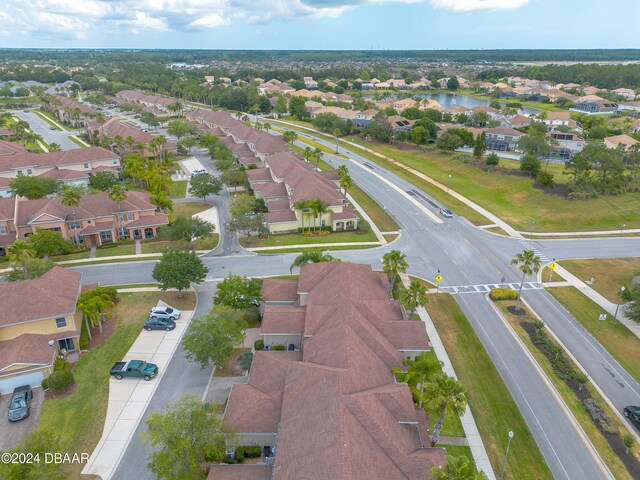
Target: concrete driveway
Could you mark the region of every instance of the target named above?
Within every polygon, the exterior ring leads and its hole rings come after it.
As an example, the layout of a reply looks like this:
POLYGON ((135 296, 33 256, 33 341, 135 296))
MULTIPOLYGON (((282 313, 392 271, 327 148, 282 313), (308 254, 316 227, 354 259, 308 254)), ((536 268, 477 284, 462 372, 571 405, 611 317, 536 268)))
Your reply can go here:
POLYGON ((0 431, 3 433, 0 436, 0 451, 4 451, 9 450, 14 447, 29 433, 35 430, 37 426, 44 397, 44 392, 42 388, 33 388, 33 398, 30 407, 30 416, 23 420, 16 422, 9 422, 7 416, 12 394, 3 395, 0 400, 0 413, 2 416, 0 431))

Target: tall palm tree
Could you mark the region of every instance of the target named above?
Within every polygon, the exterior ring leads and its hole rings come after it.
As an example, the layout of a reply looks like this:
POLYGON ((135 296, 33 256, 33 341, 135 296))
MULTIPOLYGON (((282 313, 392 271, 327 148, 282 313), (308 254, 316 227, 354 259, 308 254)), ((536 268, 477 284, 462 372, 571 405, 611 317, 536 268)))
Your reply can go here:
POLYGON ((322 150, 320 148, 316 147, 313 152, 313 157, 311 157, 315 160, 316 164, 316 171, 320 170, 319 169, 319 163, 322 159, 324 154, 322 150))
POLYGON ((48 148, 50 152, 54 152, 61 151, 61 147, 59 144, 55 143, 50 143, 48 148))
MULTIPOLYGON (((80 203, 82 197, 82 193, 80 189, 76 187, 69 185, 65 185, 62 189, 60 193, 60 200, 63 206, 72 207, 72 216, 74 223, 76 219, 76 208, 80 203)), ((77 247, 79 244, 79 239, 77 233, 76 233, 78 229, 74 229, 74 233, 75 243, 77 247)))
POLYGON ((338 153, 339 143, 339 135, 342 133, 340 129, 334 129, 333 134, 335 138, 336 144, 335 151, 336 155, 338 153))
POLYGON ((389 295, 391 298, 394 284, 398 279, 400 273, 405 273, 408 268, 408 264, 406 260, 406 255, 397 250, 391 250, 383 255, 382 262, 383 271, 386 273, 389 279, 389 295))
POLYGON ((168 140, 166 136, 162 135, 157 135, 154 140, 156 141, 158 149, 159 149, 159 154, 162 159, 161 165, 162 164, 163 166, 166 159, 166 151, 164 147, 168 140))
POLYGON ((108 198, 117 203, 118 211, 117 220, 119 221, 120 214, 121 208, 121 202, 127 199, 128 194, 127 193, 127 189, 122 185, 118 183, 112 186, 108 193, 108 198))
POLYGON ((173 202, 166 192, 160 191, 156 193, 153 193, 150 197, 150 202, 155 205, 158 209, 164 213, 168 211, 173 211, 173 202))
POLYGON ((464 413, 467 405, 466 392, 466 388, 459 382, 455 379, 444 374, 439 374, 430 382, 426 384, 424 396, 428 406, 435 410, 439 410, 439 414, 433 430, 431 447, 435 446, 439 440, 443 424, 445 414, 460 416, 464 413))
POLYGON ((398 379, 407 383, 414 393, 414 398, 418 399, 419 408, 422 408, 422 404, 424 392, 424 386, 433 375, 440 372, 442 367, 443 363, 432 356, 428 356, 426 352, 419 354, 413 361, 409 359, 404 362, 408 367, 406 373, 398 369, 393 369, 398 379))
POLYGON ((136 141, 134 137, 130 135, 129 135, 124 139, 124 143, 127 148, 127 153, 130 154, 131 154, 132 150, 132 146, 136 143, 136 141))
POLYGON ((348 192, 349 189, 353 187, 354 183, 350 175, 346 174, 347 175, 342 176, 339 182, 339 187, 344 190, 344 195, 346 196, 348 192))
POLYGON ((312 149, 309 147, 305 147, 303 154, 304 159, 308 162, 310 162, 313 156, 313 149, 312 149))
POLYGON ((331 212, 330 208, 328 203, 319 199, 315 201, 314 206, 314 211, 315 215, 319 217, 319 224, 322 229, 322 216, 331 212))
POLYGON ((347 166, 345 165, 340 165, 336 170, 336 172, 340 178, 342 178, 347 175, 349 175, 349 170, 347 166))
POLYGON ((520 308, 521 293, 523 288, 523 284, 526 276, 537 274, 541 267, 542 262, 539 256, 537 256, 533 250, 523 250, 523 252, 517 253, 511 261, 511 265, 517 265, 519 270, 523 273, 516 303, 515 310, 519 312, 520 308))
POLYGON ((418 280, 412 281, 407 289, 403 290, 400 296, 400 300, 404 305, 410 309, 409 319, 412 319, 416 309, 419 307, 423 307, 428 301, 426 289, 424 285, 418 280))
POLYGON ((263 127, 267 133, 268 133, 271 128, 272 128, 270 124, 265 122, 263 125, 263 127))
POLYGON ((23 240, 17 240, 7 247, 7 256, 11 262, 20 263, 22 264, 23 278, 28 280, 27 261, 31 259, 36 255, 32 247, 28 243, 23 240))
POLYGON ((309 220, 309 233, 311 228, 310 223, 310 219, 313 214, 313 211, 309 200, 301 200, 294 203, 293 208, 301 211, 303 217, 303 221, 302 225, 303 233, 304 231, 304 220, 307 219, 309 220))
POLYGON ((296 132, 291 130, 288 130, 283 133, 283 137, 285 141, 291 145, 297 140, 298 136, 296 132))
POLYGON ((118 134, 116 134, 113 139, 113 141, 118 148, 120 153, 121 153, 124 145, 124 139, 118 134))
POLYGON ((311 250, 298 255, 290 266, 290 271, 292 274, 293 268, 302 266, 303 265, 311 263, 332 262, 341 262, 341 259, 332 256, 328 254, 325 254, 319 250, 311 250))

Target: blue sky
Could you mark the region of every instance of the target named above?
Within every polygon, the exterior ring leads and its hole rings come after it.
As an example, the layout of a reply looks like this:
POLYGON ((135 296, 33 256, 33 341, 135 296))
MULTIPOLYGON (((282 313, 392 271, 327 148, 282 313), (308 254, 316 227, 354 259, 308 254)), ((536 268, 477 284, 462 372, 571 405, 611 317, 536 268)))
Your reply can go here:
POLYGON ((640 1, 636 0, 3 0, 4 7, 0 13, 0 47, 149 48, 260 49, 447 49, 532 48, 640 48, 637 26, 640 20, 640 1))

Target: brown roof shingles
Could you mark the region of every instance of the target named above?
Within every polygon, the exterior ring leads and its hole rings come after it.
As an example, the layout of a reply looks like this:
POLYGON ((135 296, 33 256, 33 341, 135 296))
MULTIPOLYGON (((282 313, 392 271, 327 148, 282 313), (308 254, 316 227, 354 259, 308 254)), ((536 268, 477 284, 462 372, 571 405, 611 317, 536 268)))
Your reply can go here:
POLYGON ((24 281, 0 284, 0 298, 2 298, 2 308, 0 308, 0 327, 29 321, 70 315, 75 312, 77 300, 79 295, 81 282, 81 273, 56 266, 37 279, 24 281))
POLYGON ((297 299, 298 285, 297 280, 290 280, 270 279, 268 278, 263 280, 262 289, 262 297, 265 302, 283 302, 281 301, 293 302, 297 299))

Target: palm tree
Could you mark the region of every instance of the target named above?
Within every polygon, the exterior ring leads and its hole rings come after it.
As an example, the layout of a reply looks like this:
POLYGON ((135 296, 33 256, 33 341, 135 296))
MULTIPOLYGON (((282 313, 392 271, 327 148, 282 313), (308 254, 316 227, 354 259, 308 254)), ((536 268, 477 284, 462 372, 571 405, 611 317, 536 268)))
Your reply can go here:
POLYGON ((131 154, 133 143, 134 145, 136 141, 133 136, 129 135, 124 139, 124 144, 126 145, 128 154, 131 154))
POLYGON ((34 250, 28 243, 23 240, 17 240, 7 247, 7 255, 10 261, 17 263, 21 263, 23 274, 23 278, 28 280, 27 261, 33 258, 35 254, 34 250))
POLYGON ((349 175, 349 170, 347 166, 345 165, 340 165, 336 170, 336 172, 340 178, 342 178, 347 175, 349 175))
POLYGON ((305 147, 304 151, 303 152, 303 156, 306 161, 309 162, 313 156, 313 150, 309 147, 305 147))
POLYGON ((109 190, 108 195, 109 199, 117 203, 118 209, 118 214, 117 219, 119 220, 120 216, 121 206, 121 202, 127 199, 128 193, 127 195, 127 190, 122 184, 116 184, 109 190))
POLYGON ((523 252, 516 253, 511 262, 512 265, 517 265, 519 270, 523 273, 516 303, 515 310, 519 312, 520 308, 521 293, 523 288, 523 284, 526 276, 537 274, 541 267, 541 260, 539 256, 537 256, 533 250, 523 250, 523 252))
POLYGON ((398 369, 394 369, 394 372, 400 381, 405 381, 414 392, 415 390, 414 398, 417 398, 419 407, 422 408, 422 403, 424 392, 424 386, 429 379, 436 373, 440 373, 443 363, 432 356, 428 356, 426 352, 419 354, 414 360, 407 359, 404 363, 408 366, 408 370, 404 372, 398 369))
POLYGON ((447 464, 443 467, 433 467, 431 480, 488 480, 487 475, 482 471, 476 471, 476 468, 467 456, 463 456, 455 457, 451 455, 447 455, 447 464))
POLYGON ((314 150, 312 159, 315 159, 316 163, 316 171, 320 170, 319 169, 319 163, 322 159, 324 154, 322 150, 320 148, 316 147, 314 150))
POLYGON ((173 211, 173 201, 171 200, 166 192, 160 191, 161 192, 153 193, 150 197, 150 202, 155 205, 158 209, 164 213, 168 211, 173 211))
POLYGON ((435 446, 439 440, 443 424, 445 414, 460 416, 464 413, 467 405, 466 392, 466 388, 459 382, 455 379, 444 374, 439 374, 430 382, 426 384, 424 396, 428 406, 432 409, 439 410, 439 414, 433 430, 431 447, 435 446))
POLYGON ((336 142, 335 152, 336 154, 338 153, 339 141, 339 135, 342 133, 340 129, 335 129, 333 132, 336 142))
POLYGON ((59 144, 55 143, 50 143, 48 148, 50 152, 54 152, 61 151, 61 147, 59 144))
MULTIPOLYGON (((75 224, 76 218, 76 208, 80 203, 82 197, 82 193, 80 189, 76 187, 69 185, 65 185, 62 189, 60 193, 60 200, 63 206, 72 207, 72 217, 75 224)), ((78 229, 73 229, 75 230, 74 235, 76 247, 79 245, 79 239, 77 233, 76 233, 78 229)))
POLYGON ((410 311, 408 318, 412 319, 416 309, 419 307, 423 307, 428 301, 426 289, 424 285, 418 280, 415 280, 410 283, 409 288, 403 290, 400 296, 400 301, 411 310, 410 311))
POLYGON ((271 128, 272 128, 270 124, 265 122, 263 125, 263 127, 267 133, 268 133, 271 128))
POLYGON ((89 334, 89 338, 91 338, 89 325, 94 326, 97 324, 100 333, 102 333, 102 321, 104 314, 110 319, 112 314, 108 309, 113 307, 115 305, 111 298, 108 294, 99 292, 98 290, 92 290, 86 292, 79 297, 78 302, 78 308, 83 314, 89 334))
POLYGON ((283 137, 285 141, 291 145, 297 140, 298 136, 296 132, 291 130, 288 130, 283 133, 283 137))
POLYGON ((162 159, 161 165, 162 164, 163 166, 166 159, 166 151, 164 147, 168 140, 166 136, 162 135, 157 135, 154 139, 156 143, 159 150, 159 153, 162 159))
MULTIPOLYGON (((329 204, 319 199, 315 201, 313 208, 315 216, 319 216, 319 224, 322 229, 322 216, 331 212, 330 207, 329 209, 329 204)), ((315 223, 315 217, 314 220, 315 223)))
POLYGON ((303 218, 303 224, 302 228, 304 233, 304 220, 309 218, 309 233, 311 228, 310 223, 310 219, 313 214, 312 206, 311 205, 311 201, 307 200, 301 200, 294 203, 293 208, 301 211, 303 218))
POLYGON ((350 175, 346 174, 346 175, 342 176, 339 182, 339 187, 344 190, 345 197, 347 194, 348 190, 352 187, 353 187, 354 183, 350 175))
POLYGON ((399 277, 399 273, 405 273, 408 267, 408 263, 406 261, 406 255, 397 250, 393 250, 383 254, 382 264, 383 270, 387 275, 389 279, 389 296, 391 297, 395 283, 399 277))
POLYGON ((290 271, 292 274, 293 268, 297 267, 301 267, 303 265, 311 263, 332 262, 341 262, 341 260, 332 256, 328 254, 325 254, 319 250, 312 250, 298 255, 290 266, 290 271))

